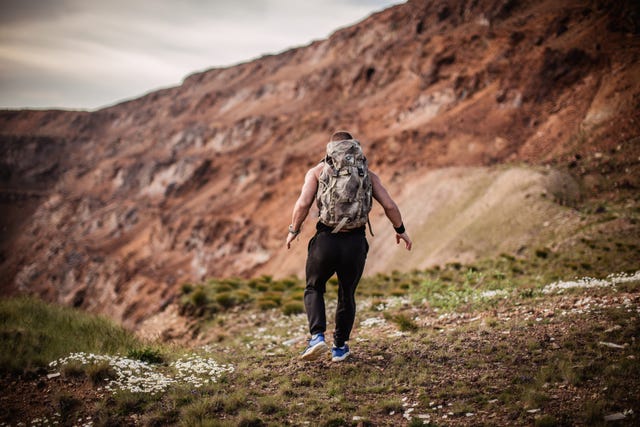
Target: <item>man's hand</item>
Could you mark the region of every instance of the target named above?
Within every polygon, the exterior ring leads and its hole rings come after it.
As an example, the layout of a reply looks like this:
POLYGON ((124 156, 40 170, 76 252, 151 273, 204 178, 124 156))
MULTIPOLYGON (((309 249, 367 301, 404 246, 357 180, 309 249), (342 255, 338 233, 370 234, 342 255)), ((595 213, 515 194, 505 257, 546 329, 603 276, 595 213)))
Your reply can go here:
POLYGON ((298 237, 298 234, 296 234, 289 232, 287 235, 286 241, 286 245, 287 249, 290 249, 291 245, 291 242, 294 240, 298 237))
POLYGON ((405 232, 401 234, 396 234, 396 239, 398 245, 402 239, 405 243, 405 246, 407 250, 411 250, 412 246, 412 242, 406 232, 405 232))

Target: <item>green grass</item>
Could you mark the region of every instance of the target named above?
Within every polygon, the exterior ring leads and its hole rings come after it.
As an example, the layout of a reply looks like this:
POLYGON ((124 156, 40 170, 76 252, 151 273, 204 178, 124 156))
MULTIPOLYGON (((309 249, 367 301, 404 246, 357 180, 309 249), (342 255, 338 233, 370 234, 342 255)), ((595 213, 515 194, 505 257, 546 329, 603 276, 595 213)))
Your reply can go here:
POLYGON ((142 349, 143 345, 134 335, 104 317, 92 316, 74 309, 47 304, 35 298, 23 297, 0 300, 0 371, 11 372, 35 369, 46 366, 49 362, 73 352, 84 352, 106 354, 124 353, 142 349))
POLYGON ((385 319, 394 322, 398 327, 400 331, 407 332, 413 332, 418 330, 418 327, 414 320, 402 313, 397 314, 393 315, 389 313, 385 312, 384 315, 385 319))
POLYGON ((165 362, 164 357, 160 350, 156 348, 149 347, 145 347, 141 349, 136 348, 128 350, 127 357, 134 359, 144 362, 152 364, 159 364, 165 362))

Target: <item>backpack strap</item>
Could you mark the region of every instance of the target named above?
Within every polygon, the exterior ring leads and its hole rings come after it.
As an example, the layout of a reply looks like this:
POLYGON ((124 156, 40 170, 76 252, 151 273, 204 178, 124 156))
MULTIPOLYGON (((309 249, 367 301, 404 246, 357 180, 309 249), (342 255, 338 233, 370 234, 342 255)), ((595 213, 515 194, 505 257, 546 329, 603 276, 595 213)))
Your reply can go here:
POLYGON ((338 233, 344 226, 348 220, 348 218, 347 217, 343 217, 341 220, 332 231, 332 233, 338 233))

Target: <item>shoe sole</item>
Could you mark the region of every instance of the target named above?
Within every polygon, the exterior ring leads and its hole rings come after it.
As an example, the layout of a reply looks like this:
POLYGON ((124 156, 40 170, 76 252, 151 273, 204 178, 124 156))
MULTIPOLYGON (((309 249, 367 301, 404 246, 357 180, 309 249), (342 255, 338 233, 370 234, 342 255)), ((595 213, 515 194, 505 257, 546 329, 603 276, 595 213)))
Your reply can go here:
POLYGON ((348 357, 349 357, 349 353, 348 353, 343 356, 335 356, 331 358, 331 361, 334 362, 341 362, 348 357))
POLYGON ((336 356, 332 357, 332 361, 337 362, 345 360, 350 354, 351 353, 347 353, 342 356, 336 356))
POLYGON ((329 349, 325 342, 320 342, 310 348, 304 353, 299 358, 306 361, 314 360, 321 356, 325 352, 329 349))

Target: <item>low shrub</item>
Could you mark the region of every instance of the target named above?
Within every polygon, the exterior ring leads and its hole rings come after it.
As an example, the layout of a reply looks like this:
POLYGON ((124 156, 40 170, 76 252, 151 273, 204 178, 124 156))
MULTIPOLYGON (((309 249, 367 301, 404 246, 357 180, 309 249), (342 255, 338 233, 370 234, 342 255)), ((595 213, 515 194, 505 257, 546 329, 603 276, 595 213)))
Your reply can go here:
POLYGON ((305 311, 304 306, 301 302, 297 301, 293 301, 285 303, 282 309, 284 314, 288 316, 302 313, 305 311))
POLYGON ((235 296, 231 293, 226 291, 224 292, 218 293, 215 297, 215 302, 225 309, 228 309, 236 305, 236 300, 235 296))
POLYGON ((127 357, 151 364, 159 364, 164 362, 164 358, 159 350, 147 347, 140 349, 132 349, 127 353, 127 357))
POLYGON ((278 308, 279 306, 276 302, 270 299, 261 299, 257 301, 257 303, 259 308, 264 311, 272 309, 278 308))

